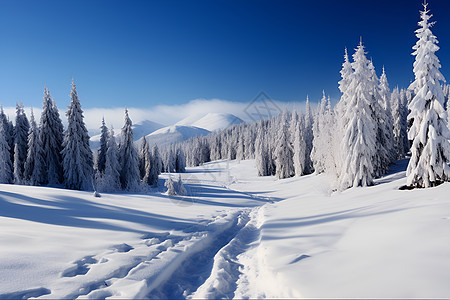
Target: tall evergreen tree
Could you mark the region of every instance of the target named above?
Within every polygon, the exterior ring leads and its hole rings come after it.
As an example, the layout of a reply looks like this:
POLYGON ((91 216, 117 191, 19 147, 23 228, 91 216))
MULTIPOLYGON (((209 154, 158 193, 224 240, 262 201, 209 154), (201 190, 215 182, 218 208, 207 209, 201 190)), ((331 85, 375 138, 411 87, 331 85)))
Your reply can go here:
POLYGON ((357 48, 353 56, 354 62, 351 64, 355 72, 350 76, 351 80, 344 96, 348 102, 343 111, 344 120, 349 120, 347 124, 344 124, 344 137, 341 143, 341 152, 343 156, 343 163, 339 179, 339 188, 342 190, 351 187, 373 185, 374 168, 372 160, 375 156, 376 146, 376 121, 374 118, 373 105, 374 99, 372 94, 373 90, 371 83, 371 72, 369 68, 369 62, 366 57, 362 41, 357 48))
POLYGON ((404 111, 405 109, 398 87, 393 90, 391 101, 392 107, 392 113, 394 122, 393 125, 394 149, 396 154, 396 159, 403 159, 406 155, 406 150, 408 146, 404 144, 408 142, 406 135, 407 135, 406 128, 406 117, 404 111))
POLYGON ((28 141, 27 139, 28 146, 27 157, 24 168, 24 181, 31 185, 36 185, 40 184, 42 175, 42 167, 44 163, 42 155, 42 146, 39 133, 39 129, 37 126, 34 115, 33 110, 31 111, 30 126, 28 133, 28 141))
POLYGON ((149 178, 147 181, 148 184, 153 186, 157 186, 158 184, 158 177, 160 173, 161 175, 162 163, 161 156, 158 148, 156 144, 155 144, 152 149, 151 162, 151 173, 149 174, 149 178))
POLYGON ((293 124, 295 122, 293 134, 293 160, 295 175, 297 176, 301 176, 305 174, 306 156, 305 128, 304 127, 304 119, 302 115, 297 117, 292 119, 293 124))
POLYGON ((105 168, 103 173, 97 173, 97 189, 102 192, 116 192, 121 189, 120 174, 120 169, 118 153, 118 148, 115 139, 114 135, 114 131, 111 127, 110 133, 106 136, 108 136, 107 142, 105 162, 105 168))
POLYGON ((424 10, 420 12, 419 28, 415 32, 418 40, 413 48, 415 59, 414 66, 415 81, 409 86, 415 95, 408 107, 411 111, 407 119, 413 119, 411 128, 408 133, 409 139, 412 140, 411 155, 407 170, 407 185, 411 187, 426 187, 435 186, 450 179, 450 171, 447 164, 450 160, 450 154, 449 131, 447 125, 447 116, 443 106, 444 98, 441 82, 446 80, 439 70, 441 66, 435 52, 439 50, 437 37, 433 35, 431 28, 434 23, 428 22, 432 16, 427 8, 428 3, 423 3, 424 10))
POLYGON ((281 119, 281 124, 277 141, 277 145, 275 149, 276 178, 282 179, 291 177, 295 174, 293 158, 294 153, 289 138, 287 127, 287 114, 285 111, 281 119))
POLYGON ((106 160, 106 156, 108 139, 108 129, 106 125, 105 126, 105 121, 103 117, 102 119, 102 124, 100 128, 101 129, 100 142, 100 148, 98 149, 97 164, 96 168, 97 172, 102 173, 104 172, 106 160))
POLYGON ((14 127, 12 123, 9 119, 4 112, 3 107, 4 106, 1 106, 0 111, 0 122, 2 122, 4 129, 5 139, 9 147, 10 158, 11 164, 12 166, 14 159, 14 127))
POLYGON ((0 183, 5 183, 7 184, 12 183, 13 177, 13 173, 11 161, 10 156, 10 151, 8 143, 6 138, 8 129, 4 122, 0 122, 0 167, 1 165, 0 172, 0 183))
POLYGON ((67 128, 65 132, 62 154, 63 158, 63 165, 65 182, 65 186, 70 189, 81 190, 87 190, 92 189, 93 177, 93 156, 90 148, 88 131, 86 128, 80 102, 77 95, 76 86, 73 81, 70 95, 71 101, 68 111, 66 113, 68 120, 67 128))
POLYGON ((46 184, 55 185, 63 182, 62 155, 61 155, 63 139, 63 127, 61 119, 60 119, 58 110, 54 101, 51 97, 48 89, 46 87, 44 91, 43 107, 40 122, 40 140, 42 144, 42 151, 43 163, 40 181, 41 184, 46 184))
POLYGON ((140 176, 141 180, 143 180, 149 170, 151 162, 150 159, 150 152, 146 137, 144 136, 143 135, 142 142, 139 147, 138 158, 139 156, 139 168, 140 176))
POLYGON ((15 138, 15 144, 14 167, 14 172, 15 182, 19 184, 23 183, 24 179, 24 171, 25 163, 27 158, 28 144, 28 133, 30 126, 28 119, 25 114, 23 104, 16 104, 16 115, 15 138))
POLYGON ((305 174, 310 174, 315 171, 314 170, 313 165, 311 158, 311 154, 313 146, 313 138, 314 138, 312 129, 313 123, 313 117, 310 106, 309 97, 307 97, 305 113, 304 117, 305 119, 305 141, 306 145, 305 154, 305 174))
POLYGON ((138 190, 140 178, 138 153, 134 145, 134 142, 132 126, 132 122, 128 115, 128 111, 126 108, 125 113, 125 122, 121 132, 121 139, 119 147, 120 178, 122 189, 129 191, 134 191, 138 190))

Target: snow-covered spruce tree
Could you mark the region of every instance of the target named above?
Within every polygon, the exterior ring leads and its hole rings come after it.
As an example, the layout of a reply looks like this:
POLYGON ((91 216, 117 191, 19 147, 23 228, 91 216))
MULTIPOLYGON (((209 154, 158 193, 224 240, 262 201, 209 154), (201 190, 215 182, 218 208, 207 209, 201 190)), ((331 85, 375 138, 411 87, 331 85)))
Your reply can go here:
POLYGON ((0 167, 1 165, 0 172, 0 183, 7 184, 12 183, 13 179, 13 173, 11 161, 10 156, 10 152, 8 143, 6 138, 7 134, 8 128, 5 128, 5 124, 2 122, 0 122, 0 167))
POLYGON ((152 149, 151 162, 151 172, 149 176, 150 177, 148 181, 147 181, 149 185, 156 186, 158 185, 158 177, 160 173, 161 175, 162 165, 162 161, 160 153, 157 145, 155 144, 152 149))
POLYGON ((76 84, 72 81, 71 95, 70 93, 71 102, 66 113, 68 120, 67 128, 64 137, 62 154, 63 158, 63 168, 66 188, 77 190, 89 190, 93 188, 93 155, 89 143, 89 136, 84 121, 83 113, 76 89, 76 84))
POLYGON ((404 135, 404 141, 403 143, 405 148, 404 151, 407 154, 410 150, 410 142, 408 138, 408 116, 409 112, 408 105, 408 98, 411 94, 411 92, 407 90, 403 89, 400 92, 401 113, 402 115, 401 119, 402 127, 402 131, 404 135))
POLYGON ((266 148, 262 125, 262 121, 260 121, 260 126, 258 126, 256 142, 255 143, 255 160, 257 172, 258 177, 259 176, 268 176, 267 160, 267 146, 266 148))
POLYGON ((9 147, 10 157, 11 164, 13 164, 14 158, 14 127, 4 112, 3 107, 4 106, 1 106, 0 113, 0 121, 3 124, 5 133, 5 138, 7 142, 9 147))
POLYGON ((291 177, 295 174, 293 158, 293 150, 289 139, 287 119, 287 113, 283 112, 279 129, 277 144, 275 151, 276 176, 278 179, 282 179, 291 177))
POLYGON ((118 156, 118 148, 115 140, 114 133, 112 127, 108 136, 105 159, 105 168, 103 173, 97 173, 97 189, 101 192, 116 192, 121 189, 120 174, 120 168, 118 156))
POLYGON ((387 79, 384 68, 382 75, 378 81, 372 61, 369 64, 369 69, 371 70, 373 83, 375 87, 374 89, 373 96, 375 100, 373 110, 375 113, 377 124, 377 147, 376 164, 374 164, 375 175, 378 177, 384 174, 388 171, 390 165, 395 159, 393 144, 393 125, 392 116, 390 108, 390 101, 391 96, 387 79))
POLYGON ((15 128, 14 165, 14 181, 18 184, 22 184, 24 180, 24 168, 27 157, 28 141, 28 133, 30 126, 28 119, 25 114, 24 107, 22 103, 16 105, 16 124, 15 128))
POLYGON ((27 184, 34 185, 38 185, 41 180, 41 175, 43 163, 42 150, 42 146, 39 133, 39 129, 37 126, 34 115, 33 110, 31 112, 30 125, 27 142, 28 146, 27 157, 24 168, 24 180, 27 184))
POLYGON ((310 174, 314 172, 313 164, 311 158, 311 154, 313 146, 313 138, 314 138, 312 129, 313 123, 313 117, 310 106, 309 97, 307 97, 305 112, 304 119, 305 117, 305 141, 306 145, 305 154, 305 174, 310 174))
POLYGON ((405 108, 402 102, 401 96, 398 87, 393 90, 391 101, 393 120, 394 121, 393 126, 394 150, 396 155, 396 159, 403 159, 406 155, 407 145, 404 144, 408 142, 406 135, 407 135, 406 128, 406 117, 404 113, 405 108))
POLYGON ((344 63, 342 64, 342 68, 340 72, 341 76, 341 80, 338 82, 340 90, 342 94, 339 102, 335 105, 334 109, 335 115, 335 126, 333 129, 333 133, 331 141, 331 147, 334 154, 334 164, 336 167, 334 175, 336 182, 332 183, 337 186, 338 181, 341 171, 343 162, 341 158, 344 155, 340 153, 341 149, 340 145, 344 134, 344 130, 349 121, 348 116, 344 113, 349 109, 350 101, 349 96, 347 92, 352 79, 353 69, 351 63, 349 59, 347 48, 345 48, 344 59, 344 63))
POLYGON ((174 196, 172 195, 177 195, 175 186, 175 182, 172 179, 170 173, 168 177, 164 184, 167 189, 167 195, 169 195, 174 196))
POLYGON ((377 126, 374 118, 373 103, 375 100, 372 94, 373 90, 371 82, 371 72, 369 68, 369 62, 365 55, 364 47, 361 42, 357 48, 353 56, 354 61, 352 65, 354 72, 350 77, 350 81, 344 96, 348 102, 342 109, 343 118, 349 122, 343 124, 344 136, 341 142, 341 150, 343 163, 339 178, 339 189, 343 190, 350 187, 373 185, 374 167, 372 161, 376 153, 376 132, 377 126))
POLYGON ((96 164, 96 168, 95 168, 98 173, 103 173, 105 169, 106 157, 108 138, 108 129, 106 125, 105 126, 105 121, 103 117, 102 120, 102 124, 100 128, 101 129, 100 142, 100 147, 98 150, 98 152, 96 164))
POLYGON ((293 162, 294 166, 295 176, 301 176, 305 174, 306 156, 305 128, 303 115, 300 114, 297 118, 294 118, 290 121, 296 124, 292 126, 294 126, 293 137, 293 162))
POLYGON ((311 153, 311 160, 313 164, 314 169, 317 174, 323 173, 325 170, 325 164, 327 152, 327 148, 326 145, 329 141, 327 132, 326 115, 327 104, 327 100, 324 90, 323 92, 323 96, 320 102, 319 108, 317 112, 314 117, 314 122, 312 128, 314 137, 313 142, 313 147, 311 153))
POLYGON ((51 97, 48 89, 46 87, 44 91, 43 107, 41 115, 39 130, 41 143, 42 143, 41 153, 43 160, 42 171, 40 180, 40 184, 46 184, 55 185, 63 182, 62 155, 61 155, 63 139, 63 127, 56 104, 51 97))
POLYGON ((183 196, 184 196, 188 193, 187 192, 182 181, 181 175, 179 175, 178 178, 177 185, 176 183, 177 190, 177 194, 183 196))
POLYGON ((140 176, 141 180, 143 180, 149 170, 146 169, 149 168, 150 164, 150 152, 146 137, 144 135, 141 143, 139 146, 138 156, 139 158, 139 168, 140 176))
POLYGON ((419 188, 432 187, 450 179, 450 171, 447 164, 450 160, 450 154, 449 131, 447 125, 447 116, 443 106, 444 96, 441 84, 445 79, 439 70, 441 66, 435 52, 439 50, 437 37, 433 35, 431 28, 434 23, 428 22, 432 16, 427 8, 428 3, 424 2, 424 10, 420 12, 421 20, 418 24, 420 28, 415 31, 418 40, 413 48, 415 59, 414 66, 415 81, 408 87, 414 91, 414 97, 408 107, 411 111, 407 119, 413 119, 412 125, 407 136, 412 140, 411 155, 407 170, 407 186, 419 188))
POLYGON ((139 188, 140 177, 139 170, 139 165, 138 154, 136 149, 134 145, 134 140, 132 126, 132 122, 128 115, 128 111, 126 108, 125 113, 125 122, 121 132, 121 140, 119 146, 120 179, 121 183, 122 189, 129 191, 137 191, 139 188))
POLYGON ((186 161, 184 153, 181 147, 177 147, 176 152, 176 164, 175 162, 176 168, 176 172, 179 173, 184 173, 185 171, 186 165, 186 161))

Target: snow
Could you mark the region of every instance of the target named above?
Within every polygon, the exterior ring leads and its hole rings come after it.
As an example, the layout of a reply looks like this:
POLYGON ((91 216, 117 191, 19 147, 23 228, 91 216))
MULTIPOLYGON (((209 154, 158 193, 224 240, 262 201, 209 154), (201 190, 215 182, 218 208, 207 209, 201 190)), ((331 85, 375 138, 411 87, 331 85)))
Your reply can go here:
MULTIPOLYGON (((450 182, 433 188, 402 191, 397 188, 406 183, 405 171, 408 160, 399 161, 386 176, 375 180, 375 186, 352 188, 343 192, 332 192, 326 174, 313 175, 277 180, 273 176, 257 177, 254 159, 238 162, 219 161, 188 169, 181 175, 188 196, 167 196, 164 188, 154 189, 147 194, 101 194, 100 199, 89 192, 0 184, 0 298, 40 297, 45 298, 244 298, 300 297, 315 298, 448 297, 450 290, 447 280, 450 275, 450 182)), ((161 174, 160 180, 168 179, 169 174, 161 174)))
POLYGON ((207 115, 193 123, 192 126, 193 126, 205 129, 209 131, 215 131, 229 127, 229 126, 239 124, 243 122, 240 118, 237 117, 232 114, 224 113, 208 113, 207 115))
MULTIPOLYGON (((164 125, 148 120, 143 120, 145 121, 138 122, 132 126, 135 140, 141 139, 144 135, 147 135, 155 131, 164 127, 164 125)), ((91 137, 90 140, 90 145, 92 149, 98 149, 100 146, 100 140, 101 134, 97 134, 97 135, 91 137)), ((120 137, 120 132, 118 129, 115 137, 117 141, 120 137)), ((111 127, 107 124, 106 123, 107 127, 111 127)))
MULTIPOLYGON (((173 125, 159 129, 150 134, 146 136, 149 145, 153 145, 156 144, 160 147, 166 145, 184 141, 192 137, 198 136, 202 136, 206 135, 210 133, 208 130, 192 126, 173 125)), ((142 138, 136 143, 140 144, 142 138)))

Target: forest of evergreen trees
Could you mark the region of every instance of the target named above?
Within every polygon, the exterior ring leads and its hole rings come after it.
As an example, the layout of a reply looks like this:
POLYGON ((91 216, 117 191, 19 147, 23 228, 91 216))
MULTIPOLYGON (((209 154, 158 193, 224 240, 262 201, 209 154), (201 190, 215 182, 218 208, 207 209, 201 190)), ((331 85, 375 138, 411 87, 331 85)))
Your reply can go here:
MULTIPOLYGON (((391 93, 384 67, 379 79, 372 61, 367 59, 362 41, 356 48, 351 61, 346 50, 342 67, 339 88, 342 94, 339 102, 333 108, 325 93, 316 109, 312 109, 308 98, 304 112, 286 110, 276 117, 251 123, 242 123, 204 136, 192 138, 187 141, 158 149, 157 145, 149 145, 144 136, 138 149, 134 140, 131 120, 126 109, 124 123, 119 141, 115 140, 113 128, 109 130, 102 119, 100 148, 93 153, 89 145, 89 136, 83 118, 83 113, 74 82, 70 94, 71 102, 67 112, 67 128, 63 128, 58 109, 47 87, 44 91, 42 115, 38 126, 32 113, 29 121, 25 114, 23 104, 16 104, 15 126, 0 109, 0 183, 8 183, 64 187, 79 190, 95 190, 107 192, 124 191, 141 191, 147 187, 158 185, 158 175, 162 172, 184 172, 186 166, 197 166, 210 161, 224 159, 234 160, 255 159, 258 176, 274 175, 279 179, 315 173, 328 173, 336 190, 344 190, 351 187, 372 185, 374 179, 387 173, 391 164, 409 153, 411 157, 407 171, 407 188, 435 186, 450 180, 450 135, 448 127, 448 108, 450 89, 440 71, 441 65, 435 53, 439 48, 437 39, 432 32, 429 12, 425 3, 416 35, 418 40, 413 48, 415 81, 406 89, 394 88, 391 93)), ((174 184, 170 178, 169 187, 174 184)), ((182 186, 180 178, 178 185, 182 186)))

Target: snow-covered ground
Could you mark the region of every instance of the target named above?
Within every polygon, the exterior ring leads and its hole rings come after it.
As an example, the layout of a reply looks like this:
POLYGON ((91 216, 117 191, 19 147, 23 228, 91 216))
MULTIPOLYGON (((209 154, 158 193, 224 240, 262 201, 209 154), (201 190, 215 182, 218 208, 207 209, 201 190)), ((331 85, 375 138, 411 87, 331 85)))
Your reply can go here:
POLYGON ((257 177, 253 161, 230 162, 221 161, 190 169, 182 175, 189 197, 169 197, 157 191, 145 195, 125 194, 104 194, 98 199, 89 192, 0 184, 0 298, 24 298, 31 297, 54 298, 166 298, 347 297, 449 297, 450 289, 450 184, 446 183, 436 188, 408 191, 397 190, 405 181, 405 161, 400 161, 388 175, 378 180, 373 187, 351 189, 341 193, 332 193, 325 175, 276 180, 272 177, 257 177))

